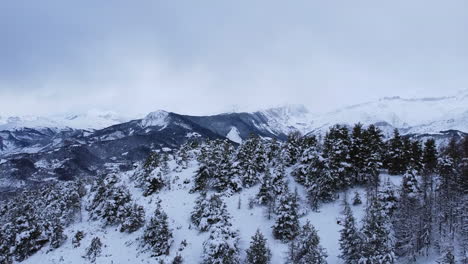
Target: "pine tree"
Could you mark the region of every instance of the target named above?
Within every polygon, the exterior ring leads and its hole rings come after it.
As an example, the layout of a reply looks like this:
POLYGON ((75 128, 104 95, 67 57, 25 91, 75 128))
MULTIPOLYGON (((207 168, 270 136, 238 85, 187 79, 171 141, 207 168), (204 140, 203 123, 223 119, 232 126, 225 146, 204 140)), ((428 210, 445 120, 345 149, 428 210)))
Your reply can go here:
POLYGON ((86 252, 84 256, 82 257, 88 260, 92 263, 94 263, 96 262, 96 258, 100 256, 102 252, 102 247, 103 245, 99 237, 94 237, 90 245, 86 250, 86 252))
POLYGON ((340 232, 340 247, 341 253, 340 258, 342 258, 345 264, 358 264, 360 257, 361 251, 360 247, 362 243, 361 238, 357 229, 354 216, 353 217, 352 211, 348 203, 345 201, 344 214, 344 218, 341 223, 343 227, 340 232))
POLYGON ((67 237, 64 233, 64 229, 62 224, 58 221, 55 221, 52 228, 52 233, 50 237, 50 245, 51 249, 56 249, 63 245, 67 238, 67 237))
POLYGON ((81 241, 85 236, 84 232, 82 231, 77 231, 74 236, 72 240, 72 244, 74 248, 80 247, 81 243, 81 241))
POLYGON ((353 204, 354 206, 362 204, 362 201, 360 197, 359 192, 356 191, 354 196, 353 199, 353 204))
POLYGON ((418 140, 411 142, 411 146, 410 157, 408 168, 415 170, 418 174, 422 173, 423 169, 423 148, 421 142, 418 140))
POLYGON ((303 147, 304 149, 299 160, 298 164, 293 172, 293 176, 294 176, 297 182, 307 186, 310 184, 310 171, 314 161, 319 154, 318 153, 319 149, 318 148, 317 141, 315 137, 309 137, 303 142, 307 142, 307 145, 303 147))
POLYGON ((272 176, 272 184, 274 192, 277 197, 280 196, 285 193, 285 185, 287 188, 287 183, 286 179, 285 170, 284 166, 281 163, 279 166, 275 167, 272 176))
POLYGON ((140 169, 136 171, 133 177, 136 183, 136 186, 142 189, 144 196, 148 196, 158 192, 165 186, 166 182, 165 178, 169 172, 168 165, 168 158, 167 154, 160 154, 156 152, 152 152, 148 157, 143 165, 140 169))
POLYGON ((396 130, 395 128, 393 137, 389 141, 387 159, 387 166, 390 174, 395 175, 404 173, 406 169, 406 163, 404 155, 404 151, 403 140, 397 128, 396 130))
POLYGON ((203 194, 196 200, 194 209, 191 215, 191 220, 195 225, 201 232, 205 232, 209 230, 214 225, 219 223, 224 224, 229 222, 230 218, 226 205, 221 198, 220 194, 212 194, 207 197, 206 194, 203 194))
POLYGON ((298 132, 293 132, 289 134, 287 140, 285 144, 283 144, 283 148, 281 151, 282 160, 284 161, 284 165, 287 166, 291 166, 297 163, 301 153, 301 134, 298 132))
POLYGON ((259 204, 264 205, 269 205, 274 201, 275 193, 274 195, 273 183, 270 171, 267 169, 262 179, 261 185, 257 197, 259 204))
POLYGON ((339 187, 337 183, 340 179, 337 179, 337 174, 334 174, 330 166, 330 162, 328 158, 327 158, 320 155, 315 158, 309 171, 309 176, 310 180, 307 186, 308 198, 312 209, 317 211, 321 202, 330 202, 336 199, 336 193, 339 187))
POLYGON ((278 207, 276 211, 277 217, 275 224, 273 227, 273 233, 275 238, 285 242, 292 240, 296 237, 299 231, 300 225, 299 227, 298 206, 297 201, 294 196, 290 193, 284 193, 280 198, 278 207))
POLYGON ((177 254, 179 255, 176 255, 176 258, 175 256, 172 262, 172 264, 181 264, 183 263, 183 259, 181 255, 177 254))
POLYGON ((259 174, 264 172, 266 168, 268 159, 264 144, 264 143, 258 135, 253 134, 246 140, 245 140, 239 148, 237 153, 234 167, 236 172, 240 177, 245 187, 250 187, 256 184, 259 180, 259 174))
POLYGON ((349 152, 350 158, 351 169, 354 175, 352 182, 362 182, 363 175, 365 170, 366 165, 366 155, 365 138, 364 140, 366 134, 361 123, 357 123, 353 128, 351 136, 351 143, 349 152))
POLYGON ((270 263, 271 257, 271 252, 267 245, 267 240, 259 230, 257 230, 250 243, 250 247, 246 250, 247 256, 246 263, 251 264, 266 264, 270 263))
POLYGON ((14 223, 14 227, 13 231, 16 236, 14 246, 14 256, 16 260, 21 262, 36 252, 47 242, 47 238, 42 227, 35 214, 31 204, 28 203, 23 206, 22 210, 23 210, 22 214, 15 219, 14 223))
POLYGON ((130 204, 125 206, 123 216, 122 215, 123 221, 120 228, 120 232, 126 232, 130 233, 134 232, 138 230, 144 225, 145 219, 145 212, 143 207, 136 204, 130 205, 130 204))
POLYGON ((219 223, 214 225, 210 232, 210 236, 203 244, 203 264, 240 264, 239 256, 239 252, 238 243, 239 240, 237 232, 233 231, 230 224, 223 223, 219 223))
POLYGON ((425 175, 429 175, 435 173, 437 169, 437 157, 438 155, 434 139, 429 139, 425 142, 422 156, 423 170, 423 174, 425 175))
POLYGON ((374 125, 370 125, 363 133, 364 156, 364 160, 365 165, 363 169, 364 179, 358 179, 358 183, 359 182, 369 183, 374 186, 377 186, 379 182, 379 172, 382 167, 383 153, 384 144, 382 139, 383 137, 381 130, 374 125))
POLYGON ((145 228, 142 239, 143 239, 143 247, 149 249, 151 252, 152 256, 156 257, 164 255, 168 255, 172 242, 173 235, 169 227, 168 218, 166 214, 162 209, 160 200, 158 202, 154 214, 145 228))
POLYGON ((377 198, 383 210, 383 213, 388 216, 391 217, 393 216, 394 212, 397 208, 398 199, 396 193, 395 186, 391 183, 389 179, 387 179, 380 190, 379 191, 377 195, 377 198))
POLYGON ((352 182, 351 172, 350 155, 349 157, 351 143, 348 130, 345 126, 336 125, 331 127, 329 131, 326 135, 324 140, 323 149, 323 153, 324 157, 328 160, 328 169, 333 180, 327 184, 330 184, 332 189, 337 190, 340 188, 349 186, 352 182))
POLYGON ((202 191, 206 191, 207 187, 209 184, 209 182, 212 177, 212 172, 209 167, 205 165, 201 165, 198 169, 194 177, 194 185, 192 189, 191 190, 192 194, 193 192, 202 191))
POLYGON ((288 263, 301 264, 325 264, 327 255, 324 248, 320 244, 320 239, 314 226, 313 227, 308 220, 305 225, 301 229, 297 239, 290 244, 290 247, 288 259, 288 263))
POLYGON ((395 261, 392 242, 390 236, 388 218, 379 201, 374 198, 370 203, 366 214, 361 232, 362 232, 364 238, 361 256, 359 263, 371 264, 376 263, 389 264, 395 261))
POLYGON ((126 214, 125 212, 128 205, 131 204, 132 200, 129 190, 123 185, 118 185, 119 181, 115 175, 109 175, 102 180, 98 182, 95 187, 95 191, 91 193, 91 202, 86 209, 90 212, 90 220, 103 220, 105 226, 118 225, 122 223, 125 219, 126 214))
POLYGON ((442 264, 456 264, 455 257, 452 252, 451 250, 448 250, 438 262, 437 260, 437 263, 442 264))
POLYGON ((394 219, 394 224, 393 224, 395 236, 395 253, 399 256, 406 256, 414 259, 416 258, 416 254, 422 247, 422 246, 419 240, 421 233, 419 222, 420 216, 419 193, 418 185, 414 170, 410 170, 404 175, 400 193, 400 197, 394 219))

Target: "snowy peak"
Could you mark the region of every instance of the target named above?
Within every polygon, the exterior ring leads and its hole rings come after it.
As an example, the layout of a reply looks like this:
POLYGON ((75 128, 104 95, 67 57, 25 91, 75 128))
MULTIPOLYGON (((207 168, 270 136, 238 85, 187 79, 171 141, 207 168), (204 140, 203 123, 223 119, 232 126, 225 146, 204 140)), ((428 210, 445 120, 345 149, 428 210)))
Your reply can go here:
POLYGON ((266 119, 269 126, 272 130, 278 133, 282 133, 287 134, 294 131, 299 131, 304 134, 312 130, 312 115, 306 107, 302 105, 284 105, 286 106, 272 108, 261 111, 256 112, 256 114, 260 114, 266 119))
POLYGON ((134 118, 127 116, 120 115, 114 112, 110 111, 91 110, 87 112, 76 114, 63 114, 48 116, 22 116, 0 117, 0 130, 15 130, 25 128, 54 128, 63 129, 67 128, 92 130, 105 128, 113 125, 129 121, 134 118))
POLYGON ((454 96, 434 98, 418 98, 406 99, 399 97, 388 97, 375 101, 347 107, 339 109, 335 111, 318 116, 314 121, 315 125, 319 127, 331 125, 338 123, 351 124, 359 122, 366 124, 373 124, 381 122, 385 122, 396 128, 418 133, 418 127, 424 127, 425 132, 437 132, 452 129, 464 131, 468 131, 468 125, 465 121, 468 115, 468 97, 466 92, 462 92, 454 96), (452 119, 454 121, 445 122, 452 119))
POLYGON ((169 121, 169 113, 165 111, 161 110, 157 110, 159 111, 152 112, 148 114, 145 118, 141 120, 141 124, 143 128, 152 127, 164 127, 168 125, 169 121))

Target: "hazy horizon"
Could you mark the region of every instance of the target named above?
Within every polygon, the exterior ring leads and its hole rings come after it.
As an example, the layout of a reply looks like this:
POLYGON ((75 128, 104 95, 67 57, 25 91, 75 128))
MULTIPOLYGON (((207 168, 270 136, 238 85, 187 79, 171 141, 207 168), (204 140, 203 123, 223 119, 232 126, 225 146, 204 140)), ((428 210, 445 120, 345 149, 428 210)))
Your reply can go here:
POLYGON ((468 2, 460 0, 441 1, 429 0, 378 2, 369 0, 328 2, 318 1, 300 1, 286 4, 279 1, 194 2, 186 1, 169 2, 144 0, 137 3, 117 0, 110 4, 87 0, 74 3, 51 0, 32 2, 19 0, 2 3, 0 7, 0 34, 3 40, 0 44, 0 115, 51 115, 61 113, 79 113, 94 109, 110 110, 131 115, 138 115, 160 109, 187 114, 204 115, 230 111, 235 108, 241 111, 249 111, 287 104, 303 104, 312 112, 326 112, 341 107, 393 96, 410 97, 435 97, 451 95, 468 88, 468 18, 465 13, 468 8, 468 2))

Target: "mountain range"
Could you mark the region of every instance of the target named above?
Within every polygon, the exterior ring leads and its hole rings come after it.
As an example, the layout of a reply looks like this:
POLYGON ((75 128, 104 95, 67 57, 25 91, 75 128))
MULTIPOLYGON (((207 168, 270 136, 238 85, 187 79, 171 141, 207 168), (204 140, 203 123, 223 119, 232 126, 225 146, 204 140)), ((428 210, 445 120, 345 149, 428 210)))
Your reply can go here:
POLYGON ((389 97, 366 103, 345 107, 326 113, 311 113, 306 107, 299 105, 290 105, 253 112, 227 113, 208 116, 193 116, 174 113, 160 110, 150 113, 143 118, 133 120, 129 117, 123 117, 111 112, 103 112, 93 111, 86 114, 48 117, 14 117, 0 118, 0 187, 8 189, 31 183, 36 183, 51 178, 70 179, 81 176, 94 176, 114 168, 123 169, 130 168, 134 162, 144 159, 150 151, 157 149, 172 149, 176 148, 191 138, 228 139, 239 144, 252 133, 265 137, 285 140, 288 134, 295 131, 305 134, 324 134, 330 126, 337 124, 351 126, 359 121, 365 125, 374 124, 382 130, 385 136, 390 136, 394 128, 398 128, 402 134, 423 139, 429 137, 436 138, 441 144, 454 136, 460 136, 468 132, 468 90, 455 95, 437 98, 420 98, 406 99, 398 97, 389 97))

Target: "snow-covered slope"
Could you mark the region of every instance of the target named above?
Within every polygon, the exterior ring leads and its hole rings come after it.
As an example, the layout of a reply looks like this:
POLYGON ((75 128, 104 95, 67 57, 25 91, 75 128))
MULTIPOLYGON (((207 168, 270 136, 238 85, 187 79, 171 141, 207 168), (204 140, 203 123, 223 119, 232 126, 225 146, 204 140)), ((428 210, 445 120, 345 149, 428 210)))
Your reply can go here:
MULTIPOLYGON (((145 208, 147 221, 153 215, 156 205, 157 198, 161 199, 163 208, 169 218, 169 224, 173 234, 173 242, 168 256, 159 257, 166 263, 170 263, 177 254, 181 255, 186 263, 202 263, 203 242, 208 239, 208 232, 200 233, 193 225, 190 220, 190 215, 195 205, 195 200, 199 194, 189 192, 192 187, 190 182, 198 167, 197 162, 191 162, 187 169, 177 172, 171 172, 171 188, 167 188, 154 196, 144 197, 141 190, 134 187, 135 183, 130 179, 133 172, 123 173, 119 175, 123 185, 128 187, 135 202, 145 208), (187 244, 180 250, 180 244, 185 240, 187 244)), ((69 237, 63 246, 54 250, 45 247, 22 263, 58 263, 71 264, 86 263, 83 256, 93 237, 99 237, 103 244, 103 250, 100 256, 96 259, 96 263, 117 263, 121 264, 152 263, 160 263, 147 252, 142 251, 139 240, 143 233, 143 228, 132 234, 120 233, 116 227, 103 227, 101 222, 88 220, 89 216, 87 211, 82 209, 81 220, 67 228, 65 232, 69 237), (79 230, 84 231, 85 236, 79 247, 75 248, 71 242, 71 237, 79 230)), ((274 218, 268 220, 266 208, 261 206, 256 206, 249 208, 248 201, 257 195, 259 186, 254 186, 231 196, 224 196, 223 199, 232 218, 233 229, 238 230, 240 239, 239 243, 241 259, 245 259, 245 251, 249 246, 251 238, 258 229, 264 234, 272 253, 272 264, 284 264, 288 249, 288 245, 273 238, 272 229, 274 218)), ((302 225, 308 220, 315 226, 321 239, 320 243, 326 250, 328 255, 327 260, 329 264, 338 264, 343 263, 339 256, 339 233, 341 226, 337 223, 343 208, 341 199, 335 202, 323 205, 318 212, 311 211, 307 205, 306 193, 302 186, 296 183, 293 178, 289 177, 290 189, 297 189, 303 210, 303 215, 300 219, 302 225)), ((363 205, 352 206, 352 210, 359 223, 364 216, 365 194, 364 188, 354 188, 347 193, 359 192, 364 201, 363 205)), ((396 185, 400 184, 402 177, 383 175, 384 178, 388 178, 396 185)), ((432 257, 419 259, 418 263, 435 263, 432 257)), ((176 164, 171 160, 170 167, 174 168, 176 164)), ((88 201, 84 200, 83 208, 87 206, 88 201)), ((340 193, 340 197, 344 197, 345 193, 340 193)))

